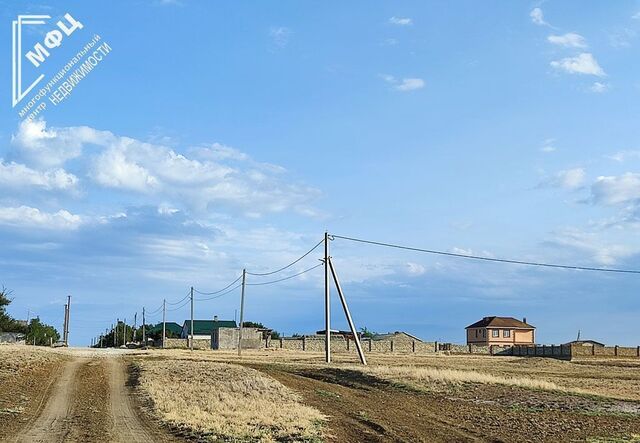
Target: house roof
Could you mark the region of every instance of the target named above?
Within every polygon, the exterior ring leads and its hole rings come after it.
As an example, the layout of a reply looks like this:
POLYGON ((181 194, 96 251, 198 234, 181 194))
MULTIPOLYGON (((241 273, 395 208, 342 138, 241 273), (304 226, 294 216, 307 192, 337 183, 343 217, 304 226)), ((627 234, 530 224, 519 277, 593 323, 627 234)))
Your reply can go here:
POLYGON ((400 335, 405 335, 409 337, 414 340, 422 342, 423 341, 419 338, 413 335, 403 331, 397 331, 388 333, 381 334, 377 334, 373 336, 373 340, 385 340, 392 339, 397 336, 400 335))
MULTIPOLYGON (((214 329, 223 328, 236 328, 237 326, 236 322, 231 320, 194 320, 194 335, 207 335, 211 334, 214 329)), ((187 334, 191 334, 191 320, 185 320, 182 328, 180 329, 187 334)))
POLYGON ((505 317, 492 316, 488 317, 485 317, 481 320, 474 323, 466 327, 465 329, 473 328, 490 327, 502 328, 525 329, 535 329, 535 327, 529 324, 519 320, 512 317, 505 317))
POLYGON ((604 347, 605 345, 604 343, 598 342, 594 340, 576 340, 566 343, 566 345, 572 345, 570 344, 579 345, 594 345, 604 347))

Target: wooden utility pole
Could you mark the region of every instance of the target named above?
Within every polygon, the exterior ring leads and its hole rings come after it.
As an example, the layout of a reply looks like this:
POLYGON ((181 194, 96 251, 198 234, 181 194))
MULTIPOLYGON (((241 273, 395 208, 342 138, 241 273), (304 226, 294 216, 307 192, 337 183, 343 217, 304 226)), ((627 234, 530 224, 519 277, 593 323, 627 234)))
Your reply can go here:
POLYGON ((191 312, 190 334, 190 350, 193 351, 194 331, 194 295, 193 297, 194 292, 194 288, 192 286, 190 290, 191 312))
POLYGON ((246 269, 243 269, 242 278, 241 300, 240 311, 239 337, 238 338, 238 355, 241 356, 242 346, 243 325, 244 313, 244 301, 245 297, 246 275, 246 269))
POLYGON ((145 324, 146 322, 145 309, 143 306, 142 313, 142 345, 145 346, 146 346, 146 328, 145 324))
POLYGON ((330 315, 331 315, 330 308, 330 297, 329 274, 329 239, 328 232, 325 232, 324 239, 324 280, 325 302, 325 359, 326 363, 331 363, 331 343, 330 330, 331 326, 330 315))
POLYGON ((163 324, 162 331, 162 346, 163 350, 165 348, 166 328, 166 299, 163 299, 163 312, 162 319, 163 324))

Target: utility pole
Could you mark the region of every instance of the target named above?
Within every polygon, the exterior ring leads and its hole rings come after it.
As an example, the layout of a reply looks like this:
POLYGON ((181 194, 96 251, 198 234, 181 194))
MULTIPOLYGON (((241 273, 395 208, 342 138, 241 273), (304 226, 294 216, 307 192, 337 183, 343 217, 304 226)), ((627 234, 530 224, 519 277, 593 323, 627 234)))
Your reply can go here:
POLYGON ((134 324, 132 332, 132 342, 135 342, 136 340, 137 319, 137 311, 134 315, 134 324))
POLYGON ((241 300, 240 311, 239 337, 238 340, 238 355, 241 356, 242 346, 243 325, 244 311, 245 288, 246 284, 246 269, 243 269, 242 278, 241 300))
POLYGON ((328 260, 328 264, 341 301, 344 312, 355 341, 357 351, 362 364, 366 366, 366 359, 364 354, 362 348, 358 334, 349 310, 341 287, 334 267, 331 259, 329 256, 328 260))
POLYGON ((126 337, 127 326, 126 317, 124 318, 123 329, 123 345, 127 346, 126 345, 126 341, 127 335, 126 337))
POLYGON ((65 306, 65 320, 63 336, 64 336, 64 345, 68 347, 69 333, 70 310, 70 304, 71 296, 68 296, 68 301, 66 305, 65 306))
POLYGON ((64 315, 63 326, 62 333, 63 331, 62 341, 65 346, 66 346, 67 340, 67 321, 68 313, 67 304, 65 304, 64 307, 64 315))
POLYGON ((330 317, 331 314, 330 309, 330 297, 329 274, 329 239, 328 232, 325 231, 324 240, 324 281, 325 303, 325 359, 326 363, 331 363, 331 358, 330 327, 331 326, 330 317))
POLYGON ((114 340, 115 342, 114 347, 118 347, 119 337, 118 338, 119 330, 119 326, 120 322, 118 317, 117 319, 114 332, 114 340))
POLYGON ((194 329, 194 295, 193 297, 194 292, 194 288, 192 286, 190 290, 191 309, 191 313, 190 334, 190 350, 193 351, 194 329))
POLYGON ((146 346, 146 328, 145 324, 146 322, 145 313, 145 309, 143 306, 142 313, 142 338, 143 346, 146 346))
POLYGON ((162 331, 162 346, 163 350, 165 348, 166 328, 166 299, 163 299, 163 314, 162 319, 163 324, 162 331))

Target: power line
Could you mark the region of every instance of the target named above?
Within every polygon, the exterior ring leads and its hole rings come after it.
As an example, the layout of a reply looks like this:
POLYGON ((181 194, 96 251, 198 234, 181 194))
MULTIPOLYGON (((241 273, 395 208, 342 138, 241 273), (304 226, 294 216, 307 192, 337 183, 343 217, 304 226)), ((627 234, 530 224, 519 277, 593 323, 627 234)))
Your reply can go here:
POLYGON ((198 298, 194 298, 195 301, 205 301, 214 299, 219 298, 230 293, 234 291, 242 286, 242 284, 240 284, 224 292, 210 297, 198 298))
POLYGON ((190 303, 190 300, 185 301, 182 305, 175 308, 170 309, 166 309, 166 311, 175 311, 181 309, 186 306, 190 303))
POLYGON ((236 283, 242 278, 241 274, 238 278, 225 287, 219 290, 212 292, 202 292, 194 288, 194 291, 202 295, 214 295, 224 291, 229 288, 236 283))
POLYGON ((461 254, 435 250, 425 249, 375 241, 337 235, 332 235, 329 237, 333 238, 374 245, 425 253, 453 257, 503 263, 552 268, 604 272, 621 273, 636 274, 640 274, 640 270, 608 268, 590 267, 558 264, 539 262, 535 262, 507 259, 492 258, 473 255, 461 254))
POLYGON ((304 274, 313 270, 321 266, 325 263, 321 263, 317 265, 312 267, 293 275, 283 278, 276 280, 266 282, 252 283, 246 283, 247 286, 257 286, 264 285, 273 284, 294 278, 300 275, 304 274))
POLYGON ((307 252, 294 261, 283 267, 276 270, 264 273, 258 273, 246 272, 246 274, 256 276, 266 276, 274 274, 282 271, 294 265, 303 259, 307 256, 317 248, 324 242, 325 239, 321 240, 307 252))
POLYGON ((187 295, 178 301, 176 302, 171 302, 167 301, 166 304, 171 305, 175 305, 179 304, 185 300, 190 296, 190 292, 188 292, 187 295))

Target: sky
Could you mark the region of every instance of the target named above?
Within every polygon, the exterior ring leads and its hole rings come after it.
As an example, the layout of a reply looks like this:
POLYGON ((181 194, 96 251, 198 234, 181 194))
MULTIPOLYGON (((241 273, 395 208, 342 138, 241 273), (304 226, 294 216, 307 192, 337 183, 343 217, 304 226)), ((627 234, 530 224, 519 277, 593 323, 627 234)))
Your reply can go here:
MULTIPOLYGON (((640 2, 517 1, 215 2, 188 0, 1 2, 0 139, 0 283, 14 292, 10 313, 21 319, 35 315, 61 329, 66 295, 72 295, 70 344, 84 346, 119 319, 140 322, 144 306, 149 324, 161 320, 161 301, 180 302, 192 286, 201 292, 215 292, 235 280, 242 272, 265 273, 294 261, 321 240, 325 231, 333 234, 464 254, 607 268, 640 269, 640 79, 640 2), (60 100, 37 93, 96 36, 102 51, 90 72, 60 100), (22 85, 28 85, 42 73, 44 80, 12 107, 12 22, 19 15, 47 15, 46 24, 24 26, 22 36, 22 85), (50 54, 36 68, 26 55, 39 42, 50 54), (31 119, 19 113, 30 103, 47 105, 31 119), (72 32, 59 33, 58 20, 72 32), (65 13, 83 25, 74 28, 65 13)), ((538 343, 563 343, 580 336, 612 344, 639 345, 640 275, 523 267, 436 256, 334 239, 329 248, 357 327, 382 332, 403 330, 427 340, 465 342, 464 327, 490 314, 523 318, 535 326, 538 343)), ((288 269, 273 275, 247 277, 245 317, 287 334, 310 333, 323 328, 323 267, 275 284, 255 285, 295 275, 320 263, 320 247, 288 269)), ((196 292, 195 317, 231 319, 239 315, 240 295, 238 290, 209 301, 196 292)), ((181 323, 189 317, 189 305, 168 304, 167 320, 181 323)), ((332 287, 332 327, 348 327, 332 287)))

